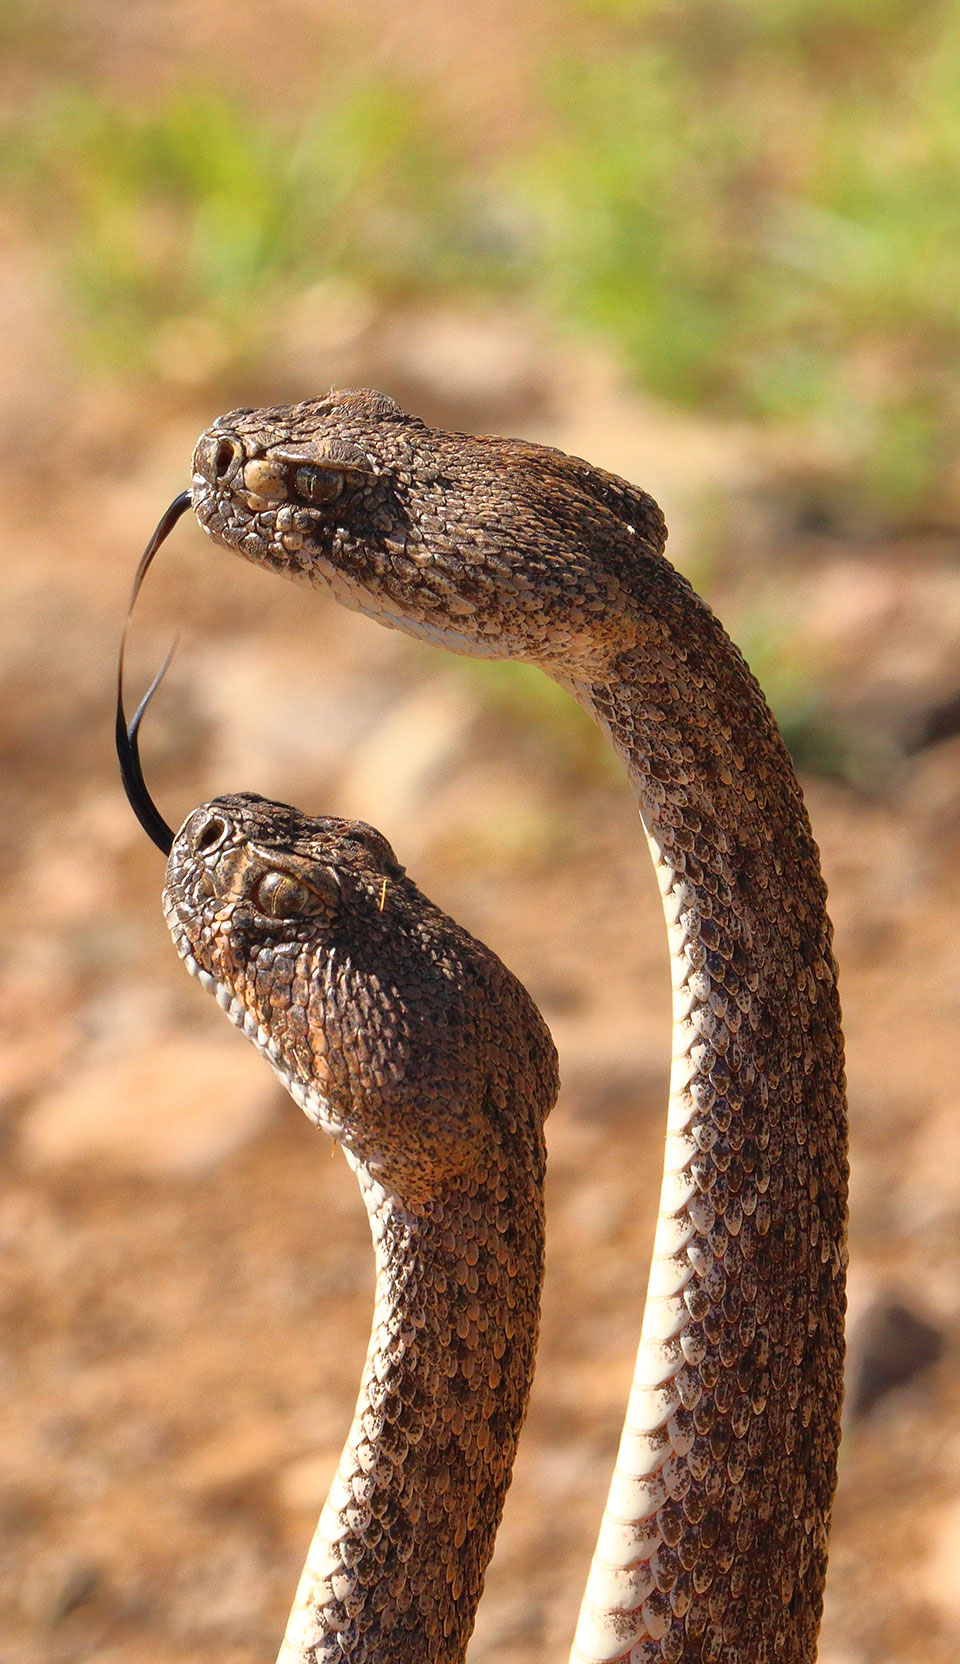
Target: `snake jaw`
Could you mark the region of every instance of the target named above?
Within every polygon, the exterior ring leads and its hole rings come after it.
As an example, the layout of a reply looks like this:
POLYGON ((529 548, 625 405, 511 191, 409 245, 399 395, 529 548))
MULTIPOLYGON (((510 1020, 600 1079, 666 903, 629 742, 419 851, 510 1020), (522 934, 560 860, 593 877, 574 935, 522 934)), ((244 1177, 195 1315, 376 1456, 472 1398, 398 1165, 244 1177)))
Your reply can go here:
POLYGON ((340 892, 335 872, 312 868, 294 848, 281 850, 255 841, 257 798, 222 798, 193 812, 172 841, 162 907, 177 951, 187 969, 216 1000, 218 1005, 264 1056, 281 1082, 312 1122, 340 1141, 345 1136, 345 1118, 319 1087, 328 1076, 324 1055, 325 1032, 322 1021, 311 1025, 294 987, 283 989, 285 940, 294 940, 300 980, 312 973, 321 981, 326 947, 325 922, 340 892), (264 916, 258 926, 255 921, 269 882, 275 898, 280 887, 302 893, 307 910, 302 919, 264 916))

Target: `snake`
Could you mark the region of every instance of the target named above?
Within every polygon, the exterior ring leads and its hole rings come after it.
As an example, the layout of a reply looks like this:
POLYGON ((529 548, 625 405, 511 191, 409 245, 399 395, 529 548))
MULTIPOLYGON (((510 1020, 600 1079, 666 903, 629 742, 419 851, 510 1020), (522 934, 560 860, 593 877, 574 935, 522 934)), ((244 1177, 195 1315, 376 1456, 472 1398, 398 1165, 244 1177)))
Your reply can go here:
MULTIPOLYGON (((167 514, 192 511, 214 542, 267 570, 311 584, 385 625, 464 654, 533 663, 573 695, 612 740, 633 789, 663 902, 673 984, 673 1041, 661 1191, 637 1359, 622 1434, 570 1654, 572 1664, 813 1664, 820 1626, 842 1402, 847 1157, 843 1051, 835 960, 820 861, 794 769, 758 683, 715 615, 666 557, 664 516, 650 494, 586 461, 528 441, 437 430, 381 392, 351 388, 285 407, 235 409, 211 423, 194 449, 191 486, 167 514)), ((529 1386, 541 1250, 541 1122, 555 1090, 553 1054, 529 1003, 487 956, 410 892, 378 834, 360 834, 363 851, 343 860, 344 827, 246 797, 205 806, 172 841, 165 905, 180 951, 317 1122, 342 1141, 368 1204, 377 1257, 377 1312, 355 1420, 309 1555, 280 1656, 281 1664, 463 1664, 529 1386), (430 1052, 439 1027, 438 1073, 420 1071, 418 1027, 430 1052), (340 908, 347 934, 322 946, 321 921, 340 908), (492 1004, 481 1014, 465 973, 468 960, 492 1004)))

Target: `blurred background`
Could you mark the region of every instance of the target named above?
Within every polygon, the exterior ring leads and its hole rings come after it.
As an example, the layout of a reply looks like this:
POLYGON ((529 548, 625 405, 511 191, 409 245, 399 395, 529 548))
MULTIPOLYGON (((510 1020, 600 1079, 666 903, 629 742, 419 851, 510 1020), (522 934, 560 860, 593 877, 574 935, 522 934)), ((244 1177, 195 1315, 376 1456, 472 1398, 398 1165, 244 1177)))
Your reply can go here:
MULTIPOLYGON (((132 570, 151 527, 187 479, 194 438, 223 409, 315 396, 333 385, 378 385, 431 421, 556 443, 643 484, 665 507, 672 556, 715 605, 761 678, 801 770, 831 892, 847 1020, 852 1121, 851 1344, 847 1418, 821 1657, 824 1664, 952 1664, 960 1651, 960 867, 960 262, 960 4, 952 0, 384 0, 277 0, 268 8, 208 0, 7 0, 1 12, 0 386, 1 1187, 0 1652, 5 1664, 256 1664, 273 1657, 304 1552, 350 1416, 371 1314, 372 1254, 354 1181, 176 960, 158 908, 162 865, 121 798, 111 740, 114 663, 132 570)), ((145 734, 147 779, 172 823, 218 790, 251 789, 379 824, 425 889, 500 952, 540 1002, 560 1047, 565 1089, 550 1124, 549 1257, 540 1374, 470 1659, 515 1664, 565 1659, 626 1398, 652 1235, 668 1058, 668 979, 658 901, 625 783, 601 739, 564 696, 533 672, 445 657, 254 571, 206 541, 184 520, 150 574, 130 644, 131 687, 145 685, 177 628, 182 644, 145 734)))

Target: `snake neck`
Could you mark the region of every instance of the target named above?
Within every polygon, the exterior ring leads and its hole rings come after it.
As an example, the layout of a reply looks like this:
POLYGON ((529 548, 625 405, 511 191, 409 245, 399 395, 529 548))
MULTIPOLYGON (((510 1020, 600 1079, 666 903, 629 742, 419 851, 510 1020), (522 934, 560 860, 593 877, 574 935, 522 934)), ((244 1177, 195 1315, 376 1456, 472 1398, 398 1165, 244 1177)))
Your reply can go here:
POLYGON ((377 1266, 375 1315, 354 1420, 311 1547, 280 1655, 284 1664, 460 1664, 465 1653, 502 1510, 533 1374, 543 1265, 543 1138, 515 1164, 503 1150, 487 1183, 471 1181, 412 1215, 355 1163, 369 1215, 377 1266))
POLYGON ((629 1658, 632 1664, 811 1664, 816 1652, 839 1433, 843 1346, 846 1163, 843 1061, 831 936, 817 854, 794 772, 759 688, 716 620, 682 580, 675 579, 653 625, 648 614, 636 648, 619 654, 603 678, 573 690, 610 735, 629 770, 656 868, 668 930, 674 990, 674 1039, 664 1176, 642 1337, 621 1446, 573 1648, 575 1664, 629 1658))

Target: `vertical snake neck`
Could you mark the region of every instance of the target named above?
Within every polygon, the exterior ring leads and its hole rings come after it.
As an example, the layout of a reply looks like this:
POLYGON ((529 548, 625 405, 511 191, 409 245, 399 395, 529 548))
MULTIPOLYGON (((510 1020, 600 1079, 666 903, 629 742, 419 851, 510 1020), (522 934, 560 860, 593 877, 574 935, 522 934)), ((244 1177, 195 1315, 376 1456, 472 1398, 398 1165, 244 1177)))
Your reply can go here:
POLYGON ((203 435, 194 456, 193 505, 211 536, 259 565, 325 586, 342 602, 412 634, 474 654, 533 661, 571 688, 612 737, 634 784, 660 882, 672 952, 675 1032, 663 1190, 643 1336, 621 1450, 574 1646, 577 1664, 626 1660, 639 1664, 813 1664, 840 1426, 846 1166, 842 1046, 831 940, 819 863, 794 773, 756 683, 716 620, 663 556, 664 520, 646 493, 579 460, 523 442, 434 431, 371 391, 346 391, 283 410, 232 412, 203 435))
POLYGON ((263 1054, 310 1119, 338 1139, 361 1184, 376 1252, 376 1309, 355 1417, 306 1567, 280 1658, 291 1664, 462 1664, 510 1475, 534 1366, 543 1260, 544 1123, 558 1088, 556 1053, 542 1018, 526 991, 494 955, 434 906, 409 879, 383 836, 365 824, 319 817, 248 794, 231 794, 198 807, 173 839, 164 890, 164 912, 183 962, 263 1054))
POLYGON ((613 739, 634 785, 658 876, 669 934, 674 992, 674 1048, 663 1185, 641 1342, 618 1459, 574 1643, 574 1664, 627 1659, 636 1664, 811 1664, 816 1652, 836 1464, 842 1386, 846 1159, 843 1059, 831 934, 816 849, 792 767, 759 689, 716 620, 680 579, 637 650, 619 655, 605 680, 573 689, 613 739))
POLYGON ((462 1664, 511 1474, 534 1367, 543 1263, 543 1140, 531 1162, 499 1164, 486 1184, 473 1182, 411 1216, 355 1163, 371 1224, 377 1271, 374 1321, 354 1420, 306 1562, 277 1664, 424 1664, 462 1664))

